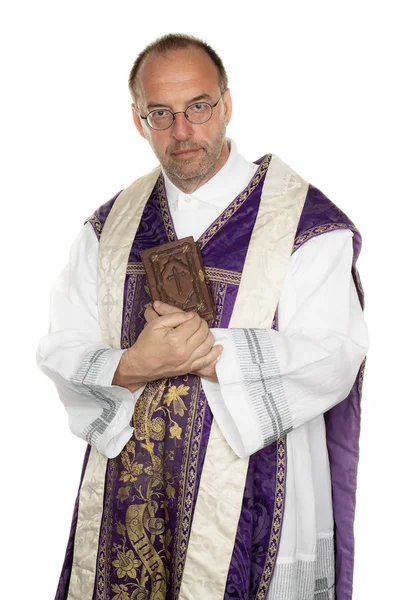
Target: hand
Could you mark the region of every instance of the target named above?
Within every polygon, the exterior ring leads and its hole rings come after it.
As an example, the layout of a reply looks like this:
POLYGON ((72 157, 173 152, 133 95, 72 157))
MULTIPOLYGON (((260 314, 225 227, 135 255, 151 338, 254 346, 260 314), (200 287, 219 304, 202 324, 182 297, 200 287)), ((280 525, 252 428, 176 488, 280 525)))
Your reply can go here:
POLYGON ((214 340, 206 322, 195 313, 188 313, 168 306, 168 314, 159 316, 153 309, 146 309, 145 316, 148 323, 133 346, 123 353, 119 364, 113 379, 113 383, 134 391, 147 382, 167 377, 179 376, 208 366, 211 362, 216 361, 215 351, 212 347, 214 340))
MULTIPOLYGON (((204 357, 204 364, 194 371, 189 371, 194 374, 211 380, 218 383, 218 379, 216 371, 216 366, 218 358, 222 354, 223 348, 221 345, 215 345, 210 351, 208 355, 204 357)), ((145 313, 145 317, 148 324, 158 317, 179 312, 185 312, 180 309, 159 301, 155 301, 152 308, 148 308, 145 313)), ((208 333, 212 336, 211 332, 208 333)))

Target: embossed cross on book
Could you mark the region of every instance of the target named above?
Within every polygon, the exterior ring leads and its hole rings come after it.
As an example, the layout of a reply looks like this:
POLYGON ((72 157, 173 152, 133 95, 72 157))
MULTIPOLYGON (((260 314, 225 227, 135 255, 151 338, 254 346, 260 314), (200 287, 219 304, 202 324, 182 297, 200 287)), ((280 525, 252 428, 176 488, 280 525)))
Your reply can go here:
POLYGON ((200 250, 192 237, 187 237, 176 241, 151 248, 141 252, 141 258, 144 266, 152 300, 160 300, 183 310, 197 312, 206 320, 215 318, 214 305, 208 283, 200 250))
POLYGON ((178 294, 181 295, 183 294, 182 286, 180 282, 180 277, 184 277, 187 273, 188 272, 182 270, 180 271, 177 270, 176 266, 173 266, 171 274, 167 275, 167 279, 174 279, 176 283, 178 294))

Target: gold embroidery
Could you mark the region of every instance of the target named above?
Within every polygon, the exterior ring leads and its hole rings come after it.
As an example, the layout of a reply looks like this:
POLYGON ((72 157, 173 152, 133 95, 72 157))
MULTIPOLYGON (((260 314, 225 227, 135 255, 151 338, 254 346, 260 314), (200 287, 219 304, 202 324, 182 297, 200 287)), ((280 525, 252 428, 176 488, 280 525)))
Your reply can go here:
POLYGON ((124 450, 121 454, 121 461, 126 470, 122 471, 120 479, 125 482, 135 482, 141 474, 143 470, 143 465, 139 463, 133 462, 130 461, 128 452, 124 450))
MULTIPOLYGON (((259 166, 245 190, 235 198, 227 208, 212 224, 196 242, 201 250, 221 228, 237 211, 247 199, 257 186, 267 171, 272 157, 272 155, 267 155, 259 166)), ((169 241, 174 241, 176 237, 169 209, 165 191, 164 181, 162 175, 160 175, 157 184, 157 190, 164 224, 169 241)))
POLYGON ((96 215, 92 215, 86 222, 90 222, 95 232, 98 239, 100 239, 101 234, 103 226, 103 225, 96 215))
POLYGON ((235 285, 239 286, 241 279, 241 273, 239 272, 216 268, 206 267, 206 272, 207 278, 211 281, 219 282, 229 284, 235 285))
POLYGON ((128 509, 126 515, 126 526, 129 539, 137 554, 141 558, 136 562, 146 570, 152 581, 152 590, 150 596, 151 600, 165 600, 167 587, 167 571, 161 557, 153 546, 152 539, 164 532, 164 521, 160 519, 153 519, 158 522, 156 527, 151 525, 151 519, 148 505, 145 504, 141 505, 131 505, 128 509), (141 526, 146 522, 147 528, 152 534, 150 539, 144 527, 141 526))
POLYGON ((274 511, 272 519, 271 532, 268 550, 261 581, 256 596, 256 600, 265 600, 270 583, 276 560, 281 532, 282 526, 284 505, 285 491, 286 459, 286 437, 282 437, 277 442, 277 462, 276 481, 275 496, 274 511))
POLYGON ((164 398, 164 403, 169 407, 173 401, 173 409, 174 413, 183 416, 185 411, 187 410, 185 405, 181 397, 188 395, 189 386, 180 385, 177 389, 176 386, 171 386, 168 391, 164 398))
MULTIPOLYGON (((134 427, 136 440, 130 440, 121 454, 122 469, 119 480, 133 484, 137 501, 126 508, 125 523, 117 522, 116 529, 120 537, 120 543, 113 545, 113 552, 117 557, 111 562, 119 579, 128 576, 135 588, 132 597, 141 597, 137 594, 144 593, 146 582, 151 581, 151 592, 149 598, 153 600, 164 600, 169 577, 169 572, 162 558, 170 553, 165 545, 169 543, 169 538, 165 537, 165 519, 156 516, 163 495, 159 490, 164 481, 168 480, 168 492, 170 496, 174 493, 172 476, 167 470, 160 457, 155 455, 153 439, 159 441, 160 447, 165 436, 165 421, 153 414, 162 407, 161 402, 166 387, 167 379, 148 385, 136 404, 134 414, 134 427), (141 441, 140 448, 146 452, 149 460, 140 462, 137 458, 137 443, 141 441), (144 473, 148 475, 147 486, 137 485, 138 476, 144 473), (157 552, 153 544, 158 537, 162 550, 157 552), (133 549, 126 549, 127 536, 133 549)), ((130 494, 129 486, 119 489, 117 499, 123 503, 130 494)), ((167 517, 167 507, 164 503, 163 507, 165 518, 167 517)))
MULTIPOLYGON (((114 474, 116 463, 116 459, 112 459, 108 461, 107 476, 107 490, 105 498, 104 513, 103 512, 104 523, 101 530, 99 545, 99 553, 97 565, 97 581, 96 600, 104 600, 107 586, 106 583, 110 579, 109 575, 111 564, 109 557, 109 551, 107 541, 112 537, 112 503, 114 495, 114 474)), ((113 591, 117 592, 113 586, 113 591)))
POLYGON ((168 238, 169 241, 175 241, 176 237, 175 232, 170 214, 167 200, 165 191, 164 180, 160 173, 157 184, 157 189, 163 221, 168 238))
POLYGON ((194 505, 193 501, 195 490, 202 433, 206 404, 204 392, 200 391, 200 379, 196 378, 193 383, 192 392, 192 399, 189 406, 188 426, 185 431, 184 446, 184 456, 179 479, 180 483, 173 555, 172 582, 171 586, 172 594, 171 598, 178 598, 189 539, 190 527, 194 505), (196 419, 194 419, 196 406, 198 407, 196 419))
POLYGON ((176 423, 170 428, 170 436, 171 440, 173 438, 181 439, 182 428, 176 423))
POLYGON ((221 325, 227 289, 227 283, 213 282, 211 284, 212 294, 214 299, 215 309, 216 318, 209 322, 209 328, 219 328, 221 325))
MULTIPOLYGON (((117 568, 117 578, 124 578, 127 574, 131 579, 136 579, 136 569, 141 566, 141 561, 134 558, 134 554, 132 550, 129 550, 125 553, 118 550, 118 558, 111 563, 117 568)), ((124 526, 120 523, 118 523, 117 528, 118 533, 122 534, 124 526)))
MULTIPOLYGON (((128 442, 120 457, 123 468, 120 474, 120 480, 134 486, 136 499, 134 504, 127 506, 125 513, 125 523, 118 522, 115 526, 121 540, 113 546, 113 559, 111 563, 118 578, 129 577, 128 590, 132 594, 131 585, 134 585, 134 594, 145 592, 145 586, 151 590, 147 597, 151 600, 164 600, 170 576, 165 560, 171 557, 169 547, 172 541, 172 532, 168 528, 168 499, 177 497, 173 476, 168 469, 167 460, 174 460, 174 450, 163 453, 163 445, 166 429, 165 420, 154 413, 161 410, 168 418, 169 438, 181 440, 183 431, 172 415, 183 416, 188 409, 183 398, 189 395, 190 385, 167 385, 169 380, 165 379, 148 385, 136 404, 134 414, 134 434, 136 439, 128 442), (138 478, 142 473, 148 476, 147 484, 143 486, 143 476, 139 485, 138 478), (145 451, 147 459, 139 461, 138 451, 145 451), (156 456, 154 440, 158 440, 158 450, 164 457, 156 456), (161 507, 164 512, 164 518, 155 517, 161 507), (163 486, 165 490, 165 495, 161 490, 163 486), (132 548, 126 547, 129 542, 132 548)), ((188 461, 188 453, 191 429, 198 395, 198 379, 194 378, 188 420, 185 436, 184 445, 185 466, 188 461)), ((184 507, 190 518, 192 508, 187 492, 184 488, 186 471, 181 473, 179 507, 184 507)), ((117 499, 122 503, 132 496, 129 486, 124 486, 118 490, 117 499)), ((190 450, 195 454, 189 458, 196 464, 198 453, 198 441, 190 450)), ((120 584, 118 594, 124 591, 120 584)), ((195 438, 201 435, 201 427, 195 438)), ((182 556, 181 546, 178 554, 182 556)), ((190 476, 191 485, 195 484, 190 476)))
POLYGON ((144 275, 145 273, 143 263, 139 262, 129 262, 127 266, 127 275, 144 275))
POLYGON ((130 600, 129 594, 128 591, 129 591, 128 587, 122 584, 118 585, 113 583, 112 588, 113 592, 117 593, 115 594, 117 595, 113 596, 112 600, 130 600))
POLYGON ((319 235, 336 230, 341 229, 348 229, 354 232, 359 232, 355 226, 345 223, 329 223, 316 226, 307 230, 303 233, 296 237, 294 244, 292 253, 296 251, 300 246, 310 239, 319 235))
POLYGON ((121 337, 121 348, 126 349, 130 347, 133 343, 130 338, 130 327, 134 302, 136 287, 138 279, 137 277, 128 276, 125 307, 123 318, 121 337))
POLYGON ((130 488, 128 485, 127 487, 123 487, 119 488, 117 495, 117 500, 119 500, 122 504, 129 496, 129 492, 130 488))
POLYGON ((241 207, 257 186, 262 178, 266 174, 272 157, 271 155, 267 155, 259 166, 245 190, 237 197, 233 201, 227 208, 214 222, 196 242, 201 250, 221 228, 237 211, 241 207))
MULTIPOLYGON (((199 274, 200 278, 204 278, 209 281, 213 281, 218 282, 225 283, 239 286, 241 278, 241 273, 236 271, 231 271, 223 269, 211 267, 205 267, 205 274, 202 270, 199 274)), ((132 262, 128 263, 127 270, 127 275, 131 275, 136 276, 146 274, 142 262, 132 262)))

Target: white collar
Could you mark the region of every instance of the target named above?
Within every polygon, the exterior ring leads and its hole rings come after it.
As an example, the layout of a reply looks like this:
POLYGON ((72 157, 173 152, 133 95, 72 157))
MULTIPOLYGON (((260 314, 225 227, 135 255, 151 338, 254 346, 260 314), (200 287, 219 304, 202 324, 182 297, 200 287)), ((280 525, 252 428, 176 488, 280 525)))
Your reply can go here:
POLYGON ((220 170, 208 181, 191 194, 187 194, 177 188, 170 180, 163 169, 162 170, 165 182, 166 193, 169 205, 172 210, 176 210, 184 198, 218 207, 225 207, 227 198, 234 198, 237 194, 238 181, 247 180, 254 170, 254 164, 248 161, 238 153, 236 143, 232 140, 228 138, 228 143, 230 147, 230 152, 227 160, 220 170))

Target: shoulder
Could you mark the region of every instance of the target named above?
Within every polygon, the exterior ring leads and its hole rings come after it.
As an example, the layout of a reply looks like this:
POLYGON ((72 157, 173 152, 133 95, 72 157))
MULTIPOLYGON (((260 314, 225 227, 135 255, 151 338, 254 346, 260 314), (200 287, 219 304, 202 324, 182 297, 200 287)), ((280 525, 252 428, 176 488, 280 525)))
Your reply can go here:
MULTIPOLYGON (((316 238, 321 237, 326 238, 325 234, 329 234, 340 231, 346 231, 352 234, 353 240, 355 259, 358 255, 361 248, 361 235, 354 223, 345 213, 320 190, 311 184, 309 184, 306 198, 299 221, 294 241, 293 252, 295 252, 305 244, 316 238)), ((319 245, 323 245, 323 241, 319 245)))
POLYGON ((92 215, 85 220, 85 224, 90 223, 98 239, 100 239, 101 233, 105 222, 115 202, 122 190, 121 189, 118 193, 105 203, 100 206, 92 215))
POLYGON ((338 256, 342 256, 347 253, 352 259, 353 252, 354 234, 350 229, 339 229, 330 231, 328 235, 317 235, 308 239, 307 243, 300 245, 296 252, 293 252, 291 259, 292 265, 297 269, 302 264, 306 268, 307 264, 313 263, 317 263, 322 266, 325 263, 334 263, 338 256))
POLYGON ((298 196, 301 200, 301 210, 294 239, 293 254, 307 242, 325 234, 339 231, 351 231, 354 242, 354 249, 355 259, 358 255, 361 247, 361 236, 356 226, 346 213, 331 200, 317 187, 309 183, 274 153, 260 158, 254 163, 262 164, 268 156, 268 169, 266 175, 269 195, 273 193, 285 196, 295 189, 302 190, 298 196))
POLYGON ((158 166, 152 170, 152 171, 137 179, 125 189, 121 190, 112 198, 101 206, 89 217, 85 220, 85 224, 90 223, 94 230, 99 241, 105 223, 117 199, 121 196, 120 200, 130 199, 134 201, 137 196, 153 188, 161 172, 161 168, 159 164, 158 166))

